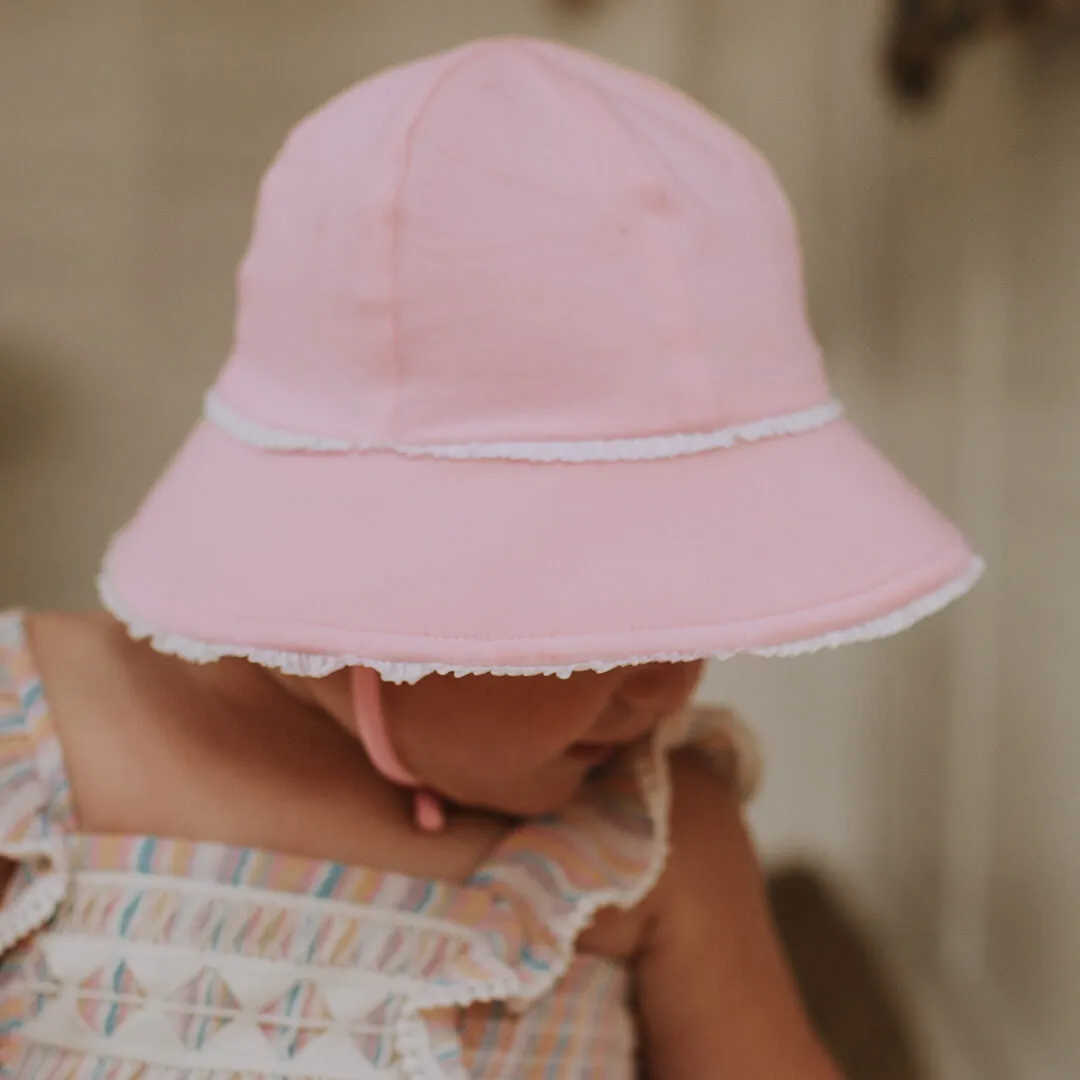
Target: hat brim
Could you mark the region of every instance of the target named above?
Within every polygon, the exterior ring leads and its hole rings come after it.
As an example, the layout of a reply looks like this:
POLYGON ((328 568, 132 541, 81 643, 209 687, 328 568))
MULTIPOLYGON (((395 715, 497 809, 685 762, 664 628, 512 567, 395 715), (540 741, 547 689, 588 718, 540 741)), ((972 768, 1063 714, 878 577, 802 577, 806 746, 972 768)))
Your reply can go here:
POLYGON ((251 448, 205 422, 197 428, 128 528, 114 540, 102 578, 102 597, 138 636, 151 636, 158 647, 197 660, 240 654, 288 670, 316 674, 361 662, 400 682, 433 672, 521 674, 607 668, 659 659, 724 658, 738 653, 791 654, 889 634, 942 607, 973 584, 981 567, 961 535, 844 420, 817 430, 664 461, 565 464, 408 458, 390 453, 280 453, 251 448))

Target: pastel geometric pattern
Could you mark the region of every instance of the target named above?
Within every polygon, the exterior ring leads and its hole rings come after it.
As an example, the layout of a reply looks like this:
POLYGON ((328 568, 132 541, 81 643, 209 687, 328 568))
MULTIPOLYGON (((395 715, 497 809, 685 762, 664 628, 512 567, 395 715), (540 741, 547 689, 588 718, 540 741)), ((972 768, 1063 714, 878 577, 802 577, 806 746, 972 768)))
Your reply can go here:
MULTIPOLYGON (((212 951, 204 937, 215 929, 202 916, 218 911, 230 929, 251 918, 250 898, 240 894, 229 912, 221 911, 222 885, 188 883, 172 893, 172 920, 168 917, 161 884, 144 893, 142 880, 118 873, 106 884, 101 876, 76 870, 71 892, 95 926, 57 924, 28 943, 20 962, 23 991, 41 1002, 40 1012, 21 1025, 34 1071, 15 1074, 82 1080, 311 1080, 400 1080, 405 1077, 457 1078, 466 1075, 501 1080, 588 1074, 590 1069, 622 1079, 632 1037, 624 1023, 626 992, 605 965, 574 960, 563 981, 566 992, 550 992, 522 1016, 496 1002, 460 1011, 452 1008, 424 1011, 428 1063, 402 1057, 401 1026, 414 995, 433 985, 423 974, 434 971, 481 981, 497 968, 494 956, 511 956, 521 940, 500 924, 462 950, 463 934, 418 914, 407 920, 366 911, 368 968, 311 963, 308 957, 322 952, 325 931, 340 926, 340 913, 311 898, 292 898, 288 917, 261 924, 270 935, 293 940, 278 961, 244 951, 212 951), (552 1030, 574 1030, 563 1071, 546 1073, 552 1030), (126 937, 139 922, 144 912, 168 943, 126 937), (72 1021, 84 1032, 72 1043, 72 1021), (443 948, 429 947, 442 932, 443 948)), ((531 879, 550 887, 551 867, 531 866, 531 879)), ((529 864, 515 861, 503 867, 507 878, 529 864)), ((351 945, 332 950, 341 959, 355 951, 351 945)), ((536 954, 548 944, 540 935, 531 944, 536 954)), ((222 949, 237 938, 218 936, 222 949)), ((542 889, 529 898, 540 908, 542 889)))
POLYGON ((361 1033, 353 1036, 352 1040, 361 1056, 375 1067, 383 1067, 388 1064, 392 1056, 392 1040, 387 1033, 361 1033))
POLYGON ((79 983, 77 1011, 91 1031, 108 1036, 113 1035, 121 1024, 146 1005, 146 993, 128 965, 121 961, 113 967, 101 967, 79 983))
POLYGON ((292 1059, 315 1039, 326 1033, 333 1019, 333 1014, 320 994, 317 986, 313 980, 298 980, 282 995, 260 1010, 259 1028, 283 1058, 292 1059))
POLYGON ((62 889, 28 915, 16 905, 56 873, 27 856, 0 912, 0 940, 9 942, 0 961, 0 1075, 44 1080, 539 1080, 588 1076, 632 1080, 636 1061, 629 976, 621 966, 574 951, 570 933, 596 901, 639 896, 663 865, 667 771, 655 747, 634 752, 619 769, 606 773, 566 813, 515 830, 465 884, 457 885, 234 847, 149 837, 82 836, 71 814, 63 760, 35 674, 11 620, 0 615, 0 685, 16 686, 18 693, 0 693, 0 846, 20 853, 27 821, 61 851, 62 889))
POLYGON ((35 948, 29 953, 24 969, 30 1005, 30 1018, 37 1018, 44 1010, 57 991, 57 983, 50 970, 44 954, 41 950, 35 948))
POLYGON ((392 997, 387 999, 352 1026, 354 1043, 363 1057, 374 1065, 380 1067, 389 1064, 393 1054, 392 1033, 404 1007, 404 1000, 398 997, 392 997))
POLYGON ((312 909, 274 896, 251 898, 221 895, 222 890, 187 890, 182 894, 151 879, 139 881, 138 891, 133 893, 131 879, 83 881, 80 876, 71 894, 71 926, 88 935, 114 934, 117 909, 123 910, 125 939, 177 944, 222 954, 288 962, 299 956, 312 965, 345 969, 374 968, 387 976, 435 978, 469 948, 469 938, 451 925, 410 925, 371 913, 358 906, 352 911, 312 909))
POLYGON ((242 1006, 224 978, 210 967, 205 967, 165 1000, 179 1009, 168 1011, 170 1021, 182 1043, 189 1049, 200 1049, 234 1019, 242 1006))

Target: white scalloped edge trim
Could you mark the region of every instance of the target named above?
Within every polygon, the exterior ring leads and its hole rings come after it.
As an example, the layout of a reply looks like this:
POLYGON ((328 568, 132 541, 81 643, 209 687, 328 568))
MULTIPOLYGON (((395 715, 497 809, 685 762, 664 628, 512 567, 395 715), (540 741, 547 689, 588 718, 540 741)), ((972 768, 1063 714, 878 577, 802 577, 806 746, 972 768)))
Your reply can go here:
POLYGON ((508 967, 501 976, 450 987, 430 987, 417 992, 396 1026, 396 1038, 402 1070, 410 1080, 450 1080, 433 1053, 423 1013, 430 1010, 465 1008, 478 1003, 505 1002, 519 1010, 546 994, 566 972, 573 960, 578 937, 592 922, 599 911, 612 907, 630 911, 654 890, 665 868, 669 853, 671 786, 666 756, 674 741, 672 730, 661 728, 648 755, 641 758, 638 764, 638 785, 654 825, 654 842, 648 866, 638 881, 630 888, 600 890, 583 896, 568 915, 550 927, 557 941, 557 958, 540 981, 527 992, 518 973, 508 967))
POLYGON ((967 572, 939 589, 887 615, 853 627, 784 644, 715 652, 658 653, 612 660, 585 661, 568 664, 506 666, 463 665, 435 662, 399 662, 342 654, 324 654, 210 643, 156 629, 129 610, 116 594, 109 581, 107 565, 97 581, 101 604, 126 626, 132 638, 148 640, 156 651, 197 663, 211 663, 226 657, 237 657, 296 676, 323 677, 344 668, 359 666, 375 669, 383 680, 394 683, 414 683, 431 674, 463 676, 485 674, 508 676, 546 675, 567 678, 579 671, 607 672, 616 668, 662 662, 721 661, 745 654, 763 657, 793 657, 894 635, 937 613, 968 592, 986 570, 983 560, 975 557, 967 572))
POLYGON ((28 843, 0 845, 0 857, 15 863, 44 862, 49 868, 27 888, 10 907, 0 908, 0 958, 13 947, 49 923, 67 895, 69 879, 62 847, 58 842, 28 842, 28 843))
POLYGON ((539 441, 429 445, 362 443, 284 431, 265 427, 240 415, 212 389, 204 398, 204 418, 235 439, 256 448, 277 451, 303 451, 315 453, 390 452, 409 457, 429 457, 458 460, 505 460, 542 463, 572 463, 663 460, 733 447, 738 444, 809 432, 834 422, 843 415, 843 406, 835 400, 793 413, 735 425, 709 432, 575 441, 539 441))

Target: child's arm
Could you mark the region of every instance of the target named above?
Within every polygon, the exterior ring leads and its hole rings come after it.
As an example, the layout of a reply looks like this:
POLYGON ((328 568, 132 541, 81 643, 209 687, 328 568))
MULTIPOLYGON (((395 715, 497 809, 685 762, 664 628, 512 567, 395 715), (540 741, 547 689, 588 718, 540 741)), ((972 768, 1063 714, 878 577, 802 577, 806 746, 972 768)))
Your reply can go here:
POLYGON ((743 825, 737 796, 703 757, 691 751, 682 751, 673 758, 674 790, 669 863, 663 879, 648 904, 646 924, 635 968, 649 1080, 841 1080, 840 1074, 810 1028, 773 928, 757 861, 743 825))

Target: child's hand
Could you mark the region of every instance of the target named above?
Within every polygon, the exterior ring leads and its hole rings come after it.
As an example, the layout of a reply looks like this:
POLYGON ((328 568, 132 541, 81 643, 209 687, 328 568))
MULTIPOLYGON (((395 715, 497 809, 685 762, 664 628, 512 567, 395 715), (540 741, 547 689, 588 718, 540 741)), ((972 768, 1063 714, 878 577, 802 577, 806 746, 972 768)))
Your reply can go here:
POLYGON ((644 938, 636 966, 639 1005, 649 1076, 655 1080, 840 1080, 840 1074, 810 1029, 773 929, 759 870, 741 818, 737 793, 701 752, 688 750, 675 753, 672 763, 674 790, 669 863, 660 884, 647 904, 644 938))
POLYGON ((749 802, 761 786, 763 766, 759 745, 753 732, 734 710, 721 706, 699 705, 687 709, 682 744, 691 746, 705 755, 727 785, 732 788, 741 802, 749 802))

